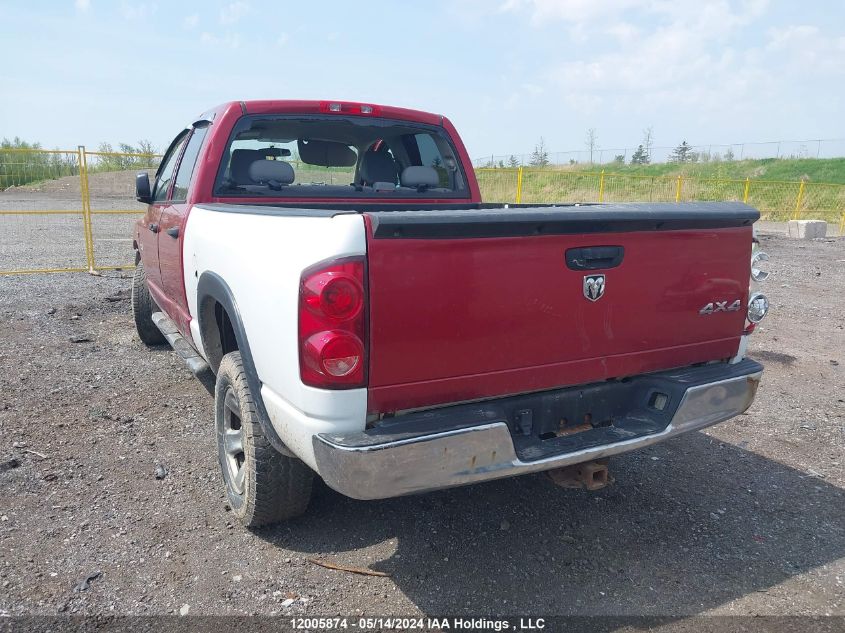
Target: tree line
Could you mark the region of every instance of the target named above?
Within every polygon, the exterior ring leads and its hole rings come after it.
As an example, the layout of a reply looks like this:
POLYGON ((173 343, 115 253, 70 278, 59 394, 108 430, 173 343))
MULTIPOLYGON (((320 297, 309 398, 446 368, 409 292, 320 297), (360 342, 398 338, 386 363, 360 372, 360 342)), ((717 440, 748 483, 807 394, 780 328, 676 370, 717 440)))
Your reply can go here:
MULTIPOLYGON (((37 142, 32 143, 16 137, 12 139, 4 138, 0 142, 0 190, 15 186, 19 186, 79 174, 78 156, 76 152, 48 152, 37 142)), ((125 143, 119 143, 116 150, 110 143, 101 143, 97 152, 87 157, 87 164, 89 171, 96 172, 117 171, 154 168, 158 165, 157 149, 150 141, 141 139, 135 146, 125 143)))
MULTIPOLYGON (((668 161, 675 163, 690 163, 716 161, 722 160, 731 161, 735 159, 733 150, 729 148, 724 154, 696 150, 684 139, 670 154, 668 161)), ((649 126, 643 130, 643 139, 628 159, 624 154, 617 154, 612 161, 613 164, 647 165, 652 162, 654 143, 654 134, 653 127, 649 126)), ((528 160, 527 166, 542 168, 551 164, 544 138, 540 138, 528 160)), ((598 134, 596 128, 589 128, 586 133, 585 140, 585 146, 589 157, 588 162, 594 165, 594 157, 601 149, 598 143, 598 134)), ((522 163, 513 153, 507 160, 501 159, 497 162, 493 158, 484 166, 503 168, 518 168, 522 163)), ((577 164, 576 159, 570 158, 569 164, 577 164)))

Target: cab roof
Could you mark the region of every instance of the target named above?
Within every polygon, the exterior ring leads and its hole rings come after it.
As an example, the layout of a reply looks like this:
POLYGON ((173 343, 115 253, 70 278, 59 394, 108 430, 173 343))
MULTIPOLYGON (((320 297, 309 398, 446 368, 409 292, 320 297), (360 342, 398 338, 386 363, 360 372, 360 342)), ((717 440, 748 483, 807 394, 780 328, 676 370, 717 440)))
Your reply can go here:
POLYGON ((251 100, 247 101, 234 101, 222 104, 204 114, 202 118, 214 118, 210 115, 238 108, 242 114, 335 114, 394 119, 416 122, 431 125, 443 125, 443 116, 438 114, 398 107, 367 103, 336 100, 251 100))

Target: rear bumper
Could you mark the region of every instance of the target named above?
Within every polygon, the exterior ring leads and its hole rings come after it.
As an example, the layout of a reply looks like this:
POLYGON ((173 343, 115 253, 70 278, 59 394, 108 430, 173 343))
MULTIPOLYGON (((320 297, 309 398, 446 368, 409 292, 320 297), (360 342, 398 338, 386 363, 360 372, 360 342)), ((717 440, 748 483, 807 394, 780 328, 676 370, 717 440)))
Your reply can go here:
POLYGON ((631 451, 724 421, 745 411, 752 404, 763 369, 758 363, 747 359, 735 365, 715 365, 637 377, 623 384, 618 382, 531 396, 520 396, 481 404, 450 407, 432 413, 403 415, 399 423, 387 424, 368 431, 345 435, 321 434, 313 437, 317 470, 329 486, 348 496, 359 499, 380 499, 558 468, 631 451), (550 398, 566 407, 564 413, 588 398, 599 407, 616 398, 623 407, 614 409, 612 425, 582 434, 585 438, 592 433, 592 441, 581 442, 575 434, 557 442, 563 449, 550 455, 539 438, 527 449, 512 416, 515 406, 521 415, 527 403, 535 405, 538 416, 548 409, 550 398), (643 407, 643 398, 649 399, 656 391, 668 393, 671 407, 659 412, 650 412, 643 407))

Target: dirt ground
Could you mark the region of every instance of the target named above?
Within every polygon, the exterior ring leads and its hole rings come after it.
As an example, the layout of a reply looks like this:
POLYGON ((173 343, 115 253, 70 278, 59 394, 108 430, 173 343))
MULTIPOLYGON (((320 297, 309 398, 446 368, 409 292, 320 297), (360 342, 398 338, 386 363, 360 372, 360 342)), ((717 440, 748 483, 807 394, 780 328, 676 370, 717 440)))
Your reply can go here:
POLYGON ((767 366, 756 403, 746 416, 610 461, 615 484, 597 493, 558 489, 540 474, 419 496, 372 502, 352 501, 320 485, 307 516, 278 527, 253 531, 240 528, 227 512, 216 456, 211 400, 172 351, 145 349, 135 334, 130 315, 128 278, 118 273, 98 278, 82 274, 15 276, 0 279, 0 615, 111 614, 590 614, 687 616, 697 614, 845 614, 845 239, 792 242, 777 233, 763 232, 763 245, 772 257, 767 288, 773 311, 754 336, 750 354, 767 366), (318 567, 309 558, 387 572, 387 577, 362 576, 318 567))

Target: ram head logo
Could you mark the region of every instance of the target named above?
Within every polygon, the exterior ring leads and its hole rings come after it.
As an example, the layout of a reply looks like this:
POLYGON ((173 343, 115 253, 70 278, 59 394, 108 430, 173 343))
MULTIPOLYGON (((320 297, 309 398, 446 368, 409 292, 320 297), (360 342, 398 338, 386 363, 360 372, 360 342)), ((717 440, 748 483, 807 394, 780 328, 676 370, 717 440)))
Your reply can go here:
POLYGON ((589 300, 595 302, 603 296, 605 291, 606 282, 604 274, 598 274, 594 275, 585 275, 583 282, 583 295, 589 300))

